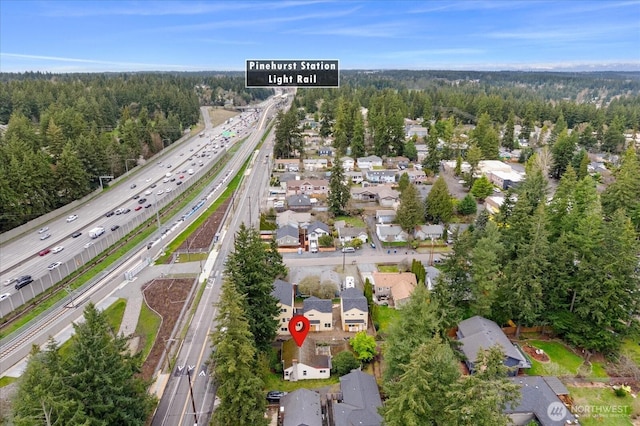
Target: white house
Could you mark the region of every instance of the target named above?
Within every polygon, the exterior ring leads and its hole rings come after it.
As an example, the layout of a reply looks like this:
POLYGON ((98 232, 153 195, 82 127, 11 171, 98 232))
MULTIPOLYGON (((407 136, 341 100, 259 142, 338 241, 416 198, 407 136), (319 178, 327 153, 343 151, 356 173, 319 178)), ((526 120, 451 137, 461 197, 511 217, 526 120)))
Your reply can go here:
POLYGON ((408 240, 408 236, 406 232, 398 225, 386 225, 376 224, 376 233, 381 242, 405 242, 408 240))
POLYGON ((397 170, 375 170, 369 169, 365 172, 364 176, 366 180, 372 183, 396 183, 397 170))
POLYGON ((390 224, 394 222, 396 217, 396 211, 394 210, 376 210, 376 223, 383 224, 390 224))
POLYGON ((344 173, 349 182, 355 184, 359 184, 363 182, 363 173, 360 171, 347 171, 344 173))
POLYGON ((434 225, 419 225, 415 227, 414 234, 414 238, 420 240, 437 239, 441 239, 443 235, 444 231, 444 227, 438 223, 434 225))
POLYGON ((356 239, 360 239, 364 245, 368 242, 368 234, 366 228, 354 227, 344 227, 340 228, 337 228, 339 241, 344 245, 356 239))
POLYGON ((357 160, 357 164, 358 168, 363 169, 371 169, 375 167, 382 167, 383 161, 380 157, 373 155, 365 157, 359 157, 357 160))
POLYGON ((305 172, 306 171, 315 171, 317 170, 326 169, 328 165, 328 160, 325 158, 317 158, 315 159, 303 159, 303 164, 305 172))
POLYGON ((342 167, 344 171, 349 171, 353 170, 355 165, 354 160, 353 158, 346 156, 342 157, 341 157, 339 161, 341 162, 342 167))
POLYGON ((317 346, 316 341, 308 336, 303 343, 302 347, 298 347, 293 339, 283 342, 282 348, 283 374, 285 380, 293 381, 313 379, 325 379, 330 377, 331 363, 331 359, 330 348, 325 346, 317 346))

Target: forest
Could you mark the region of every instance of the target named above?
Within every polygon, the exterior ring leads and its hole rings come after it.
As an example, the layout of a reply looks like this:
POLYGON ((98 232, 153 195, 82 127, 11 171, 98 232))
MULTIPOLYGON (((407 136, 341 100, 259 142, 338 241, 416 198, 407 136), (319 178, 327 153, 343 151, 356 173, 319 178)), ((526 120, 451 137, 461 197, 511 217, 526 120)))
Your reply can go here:
POLYGON ((38 73, 12 74, 2 73, 0 78, 0 202, 3 206, 0 216, 0 233, 85 196, 100 186, 99 176, 119 176, 149 158, 174 142, 200 120, 200 105, 244 105, 252 101, 266 99, 273 91, 266 89, 245 89, 242 76, 210 73, 54 74, 38 73))

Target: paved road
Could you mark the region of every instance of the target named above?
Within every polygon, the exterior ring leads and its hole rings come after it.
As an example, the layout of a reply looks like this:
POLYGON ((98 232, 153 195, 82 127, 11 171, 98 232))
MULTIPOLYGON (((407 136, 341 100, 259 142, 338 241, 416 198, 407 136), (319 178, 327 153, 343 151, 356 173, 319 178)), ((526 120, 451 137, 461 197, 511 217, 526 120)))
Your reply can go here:
MULTIPOLYGON (((207 285, 177 356, 176 361, 152 422, 153 426, 168 425, 179 425, 208 424, 213 408, 215 390, 205 364, 211 353, 209 336, 215 327, 216 308, 212 308, 220 297, 220 285, 226 257, 233 247, 233 236, 241 223, 257 222, 259 218, 258 200, 261 193, 265 190, 269 172, 262 159, 270 147, 264 146, 250 170, 245 173, 244 191, 240 190, 235 198, 229 224, 220 240, 220 245, 216 248, 215 259, 207 285), (191 396, 190 386, 193 393, 193 400, 191 396)), ((253 150, 262 136, 261 132, 255 132, 245 143, 246 148, 253 150)), ((263 116, 272 115, 274 108, 270 111, 264 111, 263 116)), ((264 121, 258 129, 264 129, 264 121)))

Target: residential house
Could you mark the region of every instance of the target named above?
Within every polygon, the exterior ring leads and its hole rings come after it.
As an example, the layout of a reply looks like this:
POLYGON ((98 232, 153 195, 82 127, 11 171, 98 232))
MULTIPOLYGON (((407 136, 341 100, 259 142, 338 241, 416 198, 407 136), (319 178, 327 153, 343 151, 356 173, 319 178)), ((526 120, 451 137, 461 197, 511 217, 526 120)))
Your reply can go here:
POLYGON ((368 169, 364 174, 365 179, 371 183, 395 183, 396 181, 397 171, 393 170, 376 170, 368 169))
POLYGON ((461 350, 465 357, 465 362, 470 373, 473 374, 475 370, 475 365, 480 351, 485 350, 497 345, 501 348, 505 355, 504 365, 513 369, 508 373, 512 376, 516 376, 520 368, 531 368, 531 365, 524 353, 508 339, 502 330, 495 322, 480 316, 475 316, 458 323, 457 337, 461 344, 461 350))
POLYGON ((323 419, 320 394, 309 389, 301 388, 289 393, 280 399, 280 409, 279 413, 281 422, 280 426, 323 426, 323 419))
POLYGON ((344 171, 350 171, 354 169, 355 163, 353 158, 346 156, 342 156, 339 160, 341 164, 344 171))
POLYGON ((342 397, 342 401, 331 403, 334 426, 381 426, 383 423, 383 418, 378 412, 378 408, 382 406, 382 403, 376 381, 374 377, 359 370, 353 370, 348 374, 340 377, 340 386, 342 397))
POLYGON ((376 185, 378 186, 359 187, 353 188, 350 190, 352 199, 364 202, 372 202, 377 201, 382 207, 394 207, 399 201, 399 192, 385 185, 376 185))
POLYGON ((444 231, 444 227, 439 224, 434 225, 419 225, 415 227, 414 234, 414 238, 418 240, 430 240, 428 239, 437 240, 442 239, 444 231))
POLYGON ((276 234, 276 242, 279 247, 299 247, 300 245, 299 232, 298 228, 288 225, 286 225, 277 229, 276 234))
POLYGON ((307 195, 301 194, 296 195, 292 195, 287 198, 287 204, 289 209, 295 211, 308 211, 311 209, 312 205, 310 197, 307 195))
POLYGON ((427 156, 428 154, 428 148, 426 144, 416 144, 417 155, 417 159, 419 163, 422 163, 427 156))
POLYGON ((275 297, 278 302, 279 314, 277 319, 278 321, 278 335, 289 335, 288 324, 294 313, 294 295, 293 286, 291 283, 278 279, 276 279, 273 284, 274 288, 271 294, 275 297))
POLYGON ((376 187, 357 187, 351 189, 351 198, 358 201, 369 202, 373 202, 377 201, 378 195, 378 191, 377 193, 376 187))
POLYGON ((368 234, 366 228, 356 227, 343 227, 338 229, 338 238, 342 245, 345 245, 355 239, 360 239, 364 245, 368 242, 368 234))
POLYGON ((329 147, 320 147, 318 150, 318 155, 323 156, 333 157, 333 150, 329 147))
POLYGON ((309 247, 319 247, 319 238, 323 235, 331 235, 330 231, 329 226, 319 221, 315 221, 305 227, 306 237, 309 243, 309 247))
POLYGON ((329 331, 333 329, 333 315, 332 300, 328 299, 322 299, 312 296, 305 299, 303 303, 303 315, 310 320, 310 331, 329 331))
POLYGON ((306 227, 311 221, 311 214, 308 212, 295 212, 291 210, 287 210, 277 214, 276 221, 277 226, 282 227, 286 225, 290 225, 296 227, 306 227))
POLYGON ((361 184, 363 181, 363 173, 360 171, 346 171, 344 174, 347 179, 348 184, 349 182, 353 184, 361 184))
POLYGON ((408 242, 408 234, 398 225, 388 225, 376 224, 376 233, 378 237, 381 242, 408 242))
POLYGON ((341 321, 342 331, 353 332, 366 331, 368 327, 368 305, 367 300, 362 291, 354 287, 355 288, 346 288, 340 295, 341 321))
POLYGON ((420 169, 416 169, 414 164, 414 169, 410 169, 403 172, 408 174, 409 180, 411 183, 418 184, 422 184, 426 181, 427 177, 425 172, 424 171, 420 169))
POLYGON ((282 348, 283 374, 285 380, 294 381, 312 379, 325 379, 330 377, 331 363, 331 357, 330 348, 326 346, 317 346, 315 340, 308 335, 301 347, 298 347, 294 340, 290 339, 282 343, 282 348))
POLYGON ((579 425, 578 419, 570 412, 565 403, 569 394, 568 390, 557 377, 547 376, 531 376, 521 375, 509 379, 519 386, 520 397, 517 405, 507 407, 504 412, 509 415, 513 425, 520 426, 535 424, 542 426, 579 425))
POLYGON ((388 157, 386 160, 386 166, 389 168, 396 168, 402 170, 404 170, 408 168, 410 162, 409 158, 401 156, 397 156, 393 157, 388 157))
POLYGON ((325 158, 310 158, 308 159, 303 159, 303 165, 305 171, 315 171, 325 169, 328 167, 328 160, 325 158))
POLYGON ((381 207, 395 207, 399 202, 399 196, 400 196, 399 192, 390 188, 386 186, 379 186, 375 188, 377 188, 378 192, 378 202, 381 207))
POLYGON ((440 270, 439 269, 432 266, 425 266, 426 276, 426 283, 425 283, 429 291, 433 290, 435 284, 437 279, 440 274, 440 270))
POLYGON ((390 210, 386 209, 388 210, 376 210, 376 223, 381 224, 390 224, 394 222, 396 217, 396 211, 394 210, 390 210))
POLYGON ((275 159, 275 167, 276 171, 297 172, 300 170, 300 159, 275 159))
POLYGON ((428 137, 428 128, 422 126, 416 125, 407 125, 406 127, 405 125, 405 130, 406 138, 408 139, 413 137, 414 136, 424 139, 424 138, 428 137))
POLYGON ((329 184, 328 180, 322 179, 309 179, 305 180, 299 180, 291 181, 287 182, 287 194, 290 195, 304 194, 307 195, 324 195, 328 194, 329 188, 329 184))
POLYGON ((382 167, 383 163, 382 158, 374 155, 369 156, 357 158, 357 165, 359 169, 372 169, 376 167, 382 167))
POLYGON ((410 272, 388 273, 374 272, 372 275, 375 297, 379 300, 389 300, 396 309, 405 304, 417 286, 417 279, 415 274, 410 272))

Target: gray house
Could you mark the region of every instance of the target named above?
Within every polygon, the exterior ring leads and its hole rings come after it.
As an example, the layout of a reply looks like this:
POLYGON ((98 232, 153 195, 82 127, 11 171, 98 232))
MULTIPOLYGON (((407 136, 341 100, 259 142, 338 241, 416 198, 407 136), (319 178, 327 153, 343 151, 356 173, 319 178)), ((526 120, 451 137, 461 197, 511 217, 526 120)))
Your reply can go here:
POLYGON ((276 232, 276 242, 279 247, 292 246, 299 246, 300 243, 299 238, 299 233, 298 228, 289 225, 285 225, 285 226, 278 228, 276 232))
POLYGON ((309 195, 300 194, 292 195, 287 198, 287 204, 289 209, 293 211, 307 211, 311 209, 311 203, 309 195))
POLYGON ((512 369, 509 374, 516 377, 520 368, 531 368, 531 364, 523 352, 509 340, 502 330, 496 323, 481 316, 475 316, 459 323, 457 333, 457 337, 461 344, 461 350, 465 357, 465 362, 471 374, 473 374, 475 369, 475 364, 478 358, 478 354, 481 350, 485 350, 497 345, 501 348, 505 356, 504 364, 512 369))
POLYGON ((318 393, 304 388, 301 388, 282 397, 280 401, 280 414, 282 423, 279 423, 283 426, 323 426, 320 396, 318 393))
POLYGON ((359 370, 353 370, 348 374, 340 377, 340 384, 342 395, 342 401, 332 403, 334 423, 335 426, 382 426, 383 420, 377 410, 382 404, 378 388, 374 377, 359 370))
POLYGON ((509 415, 513 424, 519 426, 529 425, 533 421, 542 426, 563 426, 569 424, 578 424, 577 420, 560 398, 568 396, 569 392, 557 377, 527 376, 517 376, 509 379, 514 383, 519 385, 520 396, 520 400, 517 406, 509 406, 505 409, 505 413, 509 415))

